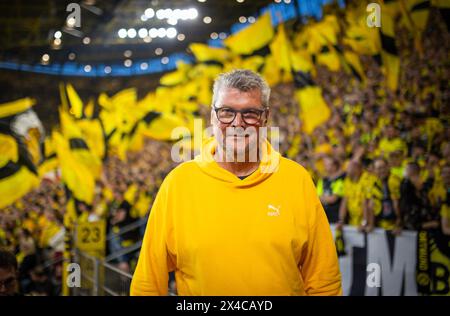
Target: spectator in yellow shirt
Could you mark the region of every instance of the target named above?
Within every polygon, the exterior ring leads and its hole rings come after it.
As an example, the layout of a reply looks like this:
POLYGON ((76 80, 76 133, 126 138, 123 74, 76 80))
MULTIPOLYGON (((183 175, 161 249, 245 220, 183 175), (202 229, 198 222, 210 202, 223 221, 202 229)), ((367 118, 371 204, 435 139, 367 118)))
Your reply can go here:
POLYGON ((398 130, 392 125, 387 125, 385 128, 385 136, 380 140, 378 148, 380 154, 386 158, 388 158, 391 152, 401 150, 406 156, 407 152, 407 148, 406 144, 402 139, 398 137, 398 130))
POLYGON ((383 158, 379 158, 374 161, 374 167, 376 179, 371 187, 367 190, 368 208, 368 212, 367 231, 371 231, 375 226, 383 228, 387 230, 392 230, 396 234, 400 233, 401 229, 401 218, 399 206, 400 192, 400 185, 401 179, 391 173, 387 161, 383 158))
POLYGON ((360 227, 363 221, 365 201, 366 194, 365 193, 365 185, 362 166, 361 162, 353 160, 348 163, 347 173, 344 181, 343 190, 343 197, 340 205, 339 214, 338 228, 341 228, 344 223, 348 222, 348 225, 360 227))

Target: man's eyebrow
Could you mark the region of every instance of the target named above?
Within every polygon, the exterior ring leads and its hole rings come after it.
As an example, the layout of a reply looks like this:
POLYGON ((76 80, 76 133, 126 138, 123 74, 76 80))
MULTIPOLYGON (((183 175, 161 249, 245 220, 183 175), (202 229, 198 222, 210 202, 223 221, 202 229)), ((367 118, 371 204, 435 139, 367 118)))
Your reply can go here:
MULTIPOLYGON (((266 108, 261 105, 262 106, 252 106, 252 107, 247 109, 243 109, 243 111, 248 110, 263 110, 266 108)), ((223 104, 225 105, 222 105, 216 108, 225 108, 234 110, 236 109, 234 109, 230 106, 223 104)))

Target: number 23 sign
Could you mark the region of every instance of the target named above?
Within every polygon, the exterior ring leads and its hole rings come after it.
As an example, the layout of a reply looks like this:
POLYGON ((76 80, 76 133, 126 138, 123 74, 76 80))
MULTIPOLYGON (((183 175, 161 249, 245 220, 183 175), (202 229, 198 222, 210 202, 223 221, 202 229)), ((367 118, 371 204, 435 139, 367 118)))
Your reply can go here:
POLYGON ((90 222, 82 223, 78 224, 77 229, 77 247, 81 250, 86 251, 90 251, 103 250, 105 247, 106 232, 105 225, 105 221, 99 221, 95 222, 90 222))

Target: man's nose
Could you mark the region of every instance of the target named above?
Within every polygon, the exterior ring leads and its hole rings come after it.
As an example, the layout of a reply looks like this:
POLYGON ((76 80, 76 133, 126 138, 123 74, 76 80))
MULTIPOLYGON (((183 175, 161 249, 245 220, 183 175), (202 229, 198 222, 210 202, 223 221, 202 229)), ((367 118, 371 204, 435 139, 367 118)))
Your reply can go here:
POLYGON ((236 127, 242 127, 246 125, 242 117, 242 113, 238 112, 237 113, 235 118, 231 124, 231 126, 236 127))

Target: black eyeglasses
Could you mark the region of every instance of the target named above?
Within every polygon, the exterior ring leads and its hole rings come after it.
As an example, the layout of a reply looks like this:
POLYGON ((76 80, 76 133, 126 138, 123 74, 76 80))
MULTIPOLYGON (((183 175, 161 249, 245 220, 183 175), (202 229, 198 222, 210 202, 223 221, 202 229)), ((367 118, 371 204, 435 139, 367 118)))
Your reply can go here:
POLYGON ((261 109, 254 109, 236 110, 231 108, 225 107, 217 108, 213 107, 216 114, 217 118, 221 123, 226 124, 231 124, 235 120, 237 113, 241 113, 241 116, 244 122, 248 125, 256 125, 260 123, 262 116, 267 110, 267 108, 261 109))

